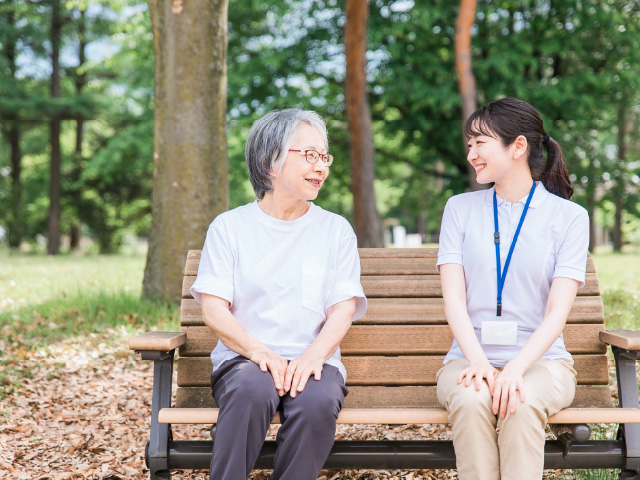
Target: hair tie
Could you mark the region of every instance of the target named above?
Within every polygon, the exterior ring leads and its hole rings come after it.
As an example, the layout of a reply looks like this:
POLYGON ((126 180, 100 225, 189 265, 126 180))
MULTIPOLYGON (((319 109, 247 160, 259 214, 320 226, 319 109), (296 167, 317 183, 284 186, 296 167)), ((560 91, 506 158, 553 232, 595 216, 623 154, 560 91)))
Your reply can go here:
POLYGON ((548 145, 549 142, 551 137, 550 137, 549 133, 545 133, 542 139, 542 144, 544 145, 548 145))

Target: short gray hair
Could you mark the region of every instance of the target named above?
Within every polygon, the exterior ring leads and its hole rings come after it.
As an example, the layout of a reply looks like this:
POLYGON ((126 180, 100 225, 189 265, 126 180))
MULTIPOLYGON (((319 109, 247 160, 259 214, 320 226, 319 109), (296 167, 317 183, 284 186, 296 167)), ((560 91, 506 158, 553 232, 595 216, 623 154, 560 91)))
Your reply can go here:
POLYGON ((313 111, 292 108, 268 113, 254 123, 248 136, 245 148, 245 157, 249 172, 250 181, 258 199, 262 199, 267 192, 273 189, 270 173, 274 171, 276 162, 280 162, 280 168, 282 168, 290 146, 294 132, 298 125, 302 123, 308 124, 317 130, 323 137, 325 149, 328 149, 328 141, 326 125, 321 116, 313 111))

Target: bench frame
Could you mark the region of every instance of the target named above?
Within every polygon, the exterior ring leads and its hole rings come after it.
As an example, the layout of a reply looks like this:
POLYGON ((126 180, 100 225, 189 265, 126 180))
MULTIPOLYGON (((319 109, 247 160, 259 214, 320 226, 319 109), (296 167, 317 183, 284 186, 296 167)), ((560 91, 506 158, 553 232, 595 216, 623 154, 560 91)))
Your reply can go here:
MULTIPOLYGON (((555 429, 557 440, 547 440, 545 444, 544 469, 621 469, 620 478, 640 480, 640 407, 636 369, 636 363, 640 358, 640 331, 600 331, 599 336, 601 341, 611 346, 616 368, 619 408, 602 409, 607 415, 595 422, 596 416, 586 414, 590 409, 569 408, 550 418, 550 423, 570 424, 555 429), (590 430, 584 423, 590 422, 618 424, 616 440, 589 440, 590 430), (580 419, 580 411, 586 412, 580 419)), ((154 361, 154 371, 150 438, 145 450, 145 458, 152 480, 171 479, 171 469, 209 469, 213 447, 213 440, 173 440, 171 424, 162 419, 161 411, 175 413, 180 409, 171 409, 172 385, 175 349, 187 343, 187 334, 180 332, 152 332, 130 339, 129 348, 141 354, 142 359, 154 361)), ((364 441, 343 440, 335 442, 324 467, 331 470, 350 469, 455 469, 455 453, 451 440, 398 440, 364 441)), ((266 441, 254 468, 271 469, 276 448, 275 441, 266 441)), ((421 420, 409 419, 405 423, 447 423, 446 412, 442 411, 430 416, 429 409, 413 409, 421 420)), ((360 416, 357 423, 396 423, 397 416, 388 415, 385 421, 384 415, 360 416)), ((204 423, 199 420, 188 420, 175 423, 204 423)), ((386 409, 397 414, 401 410, 386 409)), ((339 418, 337 423, 356 423, 343 421, 339 418)), ((345 418, 350 416, 345 408, 345 418)), ((215 436, 215 426, 210 430, 215 436)))
MULTIPOLYGON (((170 424, 159 422, 160 409, 171 407, 174 349, 166 351, 140 351, 143 360, 154 360, 154 368, 150 437, 145 453, 145 457, 151 480, 170 479, 170 469, 209 469, 214 440, 175 441, 172 437, 170 424)), ((384 440, 380 441, 336 441, 325 464, 326 469, 455 469, 455 455, 452 442, 447 440, 401 441, 384 440)), ((617 440, 594 440, 578 441, 573 438, 563 438, 559 440, 548 440, 545 445, 545 469, 578 469, 613 468, 622 469, 620 479, 640 479, 640 423, 619 424, 617 440)), ((636 371, 636 361, 640 359, 640 351, 611 346, 615 360, 620 407, 640 409, 636 371)), ((276 447, 274 441, 266 441, 254 468, 271 469, 276 447)), ((186 339, 184 333, 175 333, 175 337, 186 339)))

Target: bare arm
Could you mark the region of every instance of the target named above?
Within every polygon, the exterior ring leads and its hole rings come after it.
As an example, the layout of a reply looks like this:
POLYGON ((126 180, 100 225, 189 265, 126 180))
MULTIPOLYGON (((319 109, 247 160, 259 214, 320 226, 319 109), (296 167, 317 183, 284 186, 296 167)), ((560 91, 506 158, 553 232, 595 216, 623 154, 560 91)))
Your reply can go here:
POLYGON ((494 414, 500 413, 503 418, 508 408, 510 412, 515 412, 516 398, 516 391, 519 391, 521 403, 525 401, 523 387, 523 375, 533 364, 543 356, 562 332, 576 295, 579 282, 569 278, 558 277, 553 279, 547 303, 545 315, 543 321, 520 351, 504 368, 496 378, 493 400, 493 410, 494 414))
POLYGON ((479 390, 484 378, 493 392, 493 381, 497 370, 491 366, 477 338, 467 311, 465 276, 463 266, 458 264, 445 264, 440 266, 440 271, 445 307, 445 316, 455 338, 465 357, 469 362, 469 367, 462 371, 458 379, 459 385, 465 379, 465 386, 469 386, 475 376, 475 390, 479 390))
POLYGON ((284 380, 284 390, 289 392, 293 398, 304 389, 309 378, 313 373, 315 380, 320 380, 324 363, 334 354, 342 340, 351 326, 356 307, 356 297, 338 303, 329 308, 326 321, 318 336, 301 356, 289 362, 284 380))
POLYGON ((217 334, 226 347, 258 364, 263 372, 269 371, 273 378, 275 387, 280 395, 284 395, 284 376, 288 361, 268 348, 241 325, 231 313, 229 309, 230 305, 228 301, 219 297, 202 293, 201 298, 204 323, 217 334))

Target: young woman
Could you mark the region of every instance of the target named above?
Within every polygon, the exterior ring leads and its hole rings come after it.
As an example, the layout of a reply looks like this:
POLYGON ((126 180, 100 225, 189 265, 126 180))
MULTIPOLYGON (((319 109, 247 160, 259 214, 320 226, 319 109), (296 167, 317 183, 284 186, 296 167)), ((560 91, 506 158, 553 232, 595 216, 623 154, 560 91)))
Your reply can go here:
POLYGON ((443 216, 438 257, 447 320, 454 335, 454 341, 438 374, 437 399, 449 411, 459 479, 541 479, 543 471, 545 427, 549 416, 570 405, 575 394, 576 379, 572 358, 565 348, 562 332, 578 289, 584 285, 589 235, 589 222, 586 210, 569 200, 573 192, 560 147, 545 130, 538 112, 528 103, 512 98, 504 98, 485 105, 467 119, 464 129, 469 138, 467 159, 475 169, 478 183, 495 183, 492 189, 453 196, 447 203, 443 216))

